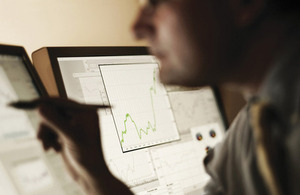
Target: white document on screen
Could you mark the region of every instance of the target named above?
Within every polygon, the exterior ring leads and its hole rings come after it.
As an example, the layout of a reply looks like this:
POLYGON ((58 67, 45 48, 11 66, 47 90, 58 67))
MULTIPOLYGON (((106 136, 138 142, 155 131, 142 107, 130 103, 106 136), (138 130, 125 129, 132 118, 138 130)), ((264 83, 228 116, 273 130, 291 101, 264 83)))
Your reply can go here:
POLYGON ((10 181, 9 177, 6 173, 4 168, 3 170, 2 164, 0 162, 0 194, 3 195, 15 195, 17 194, 15 189, 12 185, 10 181))
POLYGON ((16 110, 7 106, 8 102, 16 101, 18 98, 11 84, 10 83, 8 78, 3 68, 1 66, 0 68, 0 144, 6 141, 24 138, 32 137, 36 136, 34 134, 33 128, 26 113, 23 111, 16 110))

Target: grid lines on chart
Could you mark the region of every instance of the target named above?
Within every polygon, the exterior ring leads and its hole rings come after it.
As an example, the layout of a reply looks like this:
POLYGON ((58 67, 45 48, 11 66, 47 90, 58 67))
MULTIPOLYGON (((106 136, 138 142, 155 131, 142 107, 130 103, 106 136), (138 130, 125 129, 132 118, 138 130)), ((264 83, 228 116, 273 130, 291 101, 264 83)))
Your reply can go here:
POLYGON ((151 64, 113 65, 99 65, 103 81, 110 104, 113 106, 112 111, 113 116, 120 142, 123 152, 130 151, 180 139, 179 136, 172 112, 170 106, 169 100, 165 89, 156 79, 158 67, 157 63, 151 64))

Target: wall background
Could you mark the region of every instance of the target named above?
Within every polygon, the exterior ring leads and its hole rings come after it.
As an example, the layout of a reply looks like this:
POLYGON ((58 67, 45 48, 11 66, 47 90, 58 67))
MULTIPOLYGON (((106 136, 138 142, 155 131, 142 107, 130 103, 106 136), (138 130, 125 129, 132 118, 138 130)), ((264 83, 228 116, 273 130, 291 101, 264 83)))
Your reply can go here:
POLYGON ((143 43, 139 43, 134 40, 130 32, 131 24, 137 13, 138 5, 138 0, 0 0, 0 44, 12 44, 24 46, 30 56, 33 51, 45 46, 127 46, 146 45, 143 43))

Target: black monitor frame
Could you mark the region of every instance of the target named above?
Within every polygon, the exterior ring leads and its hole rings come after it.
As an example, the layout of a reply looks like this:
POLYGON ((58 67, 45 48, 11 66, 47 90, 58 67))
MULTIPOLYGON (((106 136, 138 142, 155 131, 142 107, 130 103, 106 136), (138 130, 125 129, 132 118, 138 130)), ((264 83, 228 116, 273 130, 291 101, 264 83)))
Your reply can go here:
POLYGON ((21 46, 12 45, 8 45, 0 44, 0 54, 7 55, 18 56, 22 58, 23 62, 25 65, 26 69, 28 72, 33 81, 33 83, 40 97, 48 97, 48 94, 43 84, 42 83, 40 78, 32 64, 30 59, 29 58, 25 49, 21 46))

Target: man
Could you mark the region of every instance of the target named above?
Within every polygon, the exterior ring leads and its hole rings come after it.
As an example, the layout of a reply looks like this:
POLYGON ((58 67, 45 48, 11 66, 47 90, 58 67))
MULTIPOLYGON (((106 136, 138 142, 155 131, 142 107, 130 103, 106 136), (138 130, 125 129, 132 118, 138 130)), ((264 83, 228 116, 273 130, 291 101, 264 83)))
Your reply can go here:
MULTIPOLYGON (((248 104, 241 112, 229 130, 223 142, 208 154, 204 162, 211 179, 206 188, 206 194, 300 194, 300 186, 298 182, 300 178, 300 146, 299 118, 300 104, 300 60, 299 56, 300 20, 300 7, 296 0, 149 0, 141 9, 133 28, 137 38, 149 40, 151 52, 161 61, 160 78, 163 83, 190 86, 199 86, 215 84, 232 87, 245 93, 248 98, 248 104)), ((131 194, 126 186, 112 176, 105 164, 100 144, 97 114, 93 111, 79 108, 76 103, 59 99, 50 99, 41 102, 39 109, 43 119, 38 136, 43 142, 45 149, 53 148, 61 153, 73 178, 81 184, 88 194, 131 194)))

